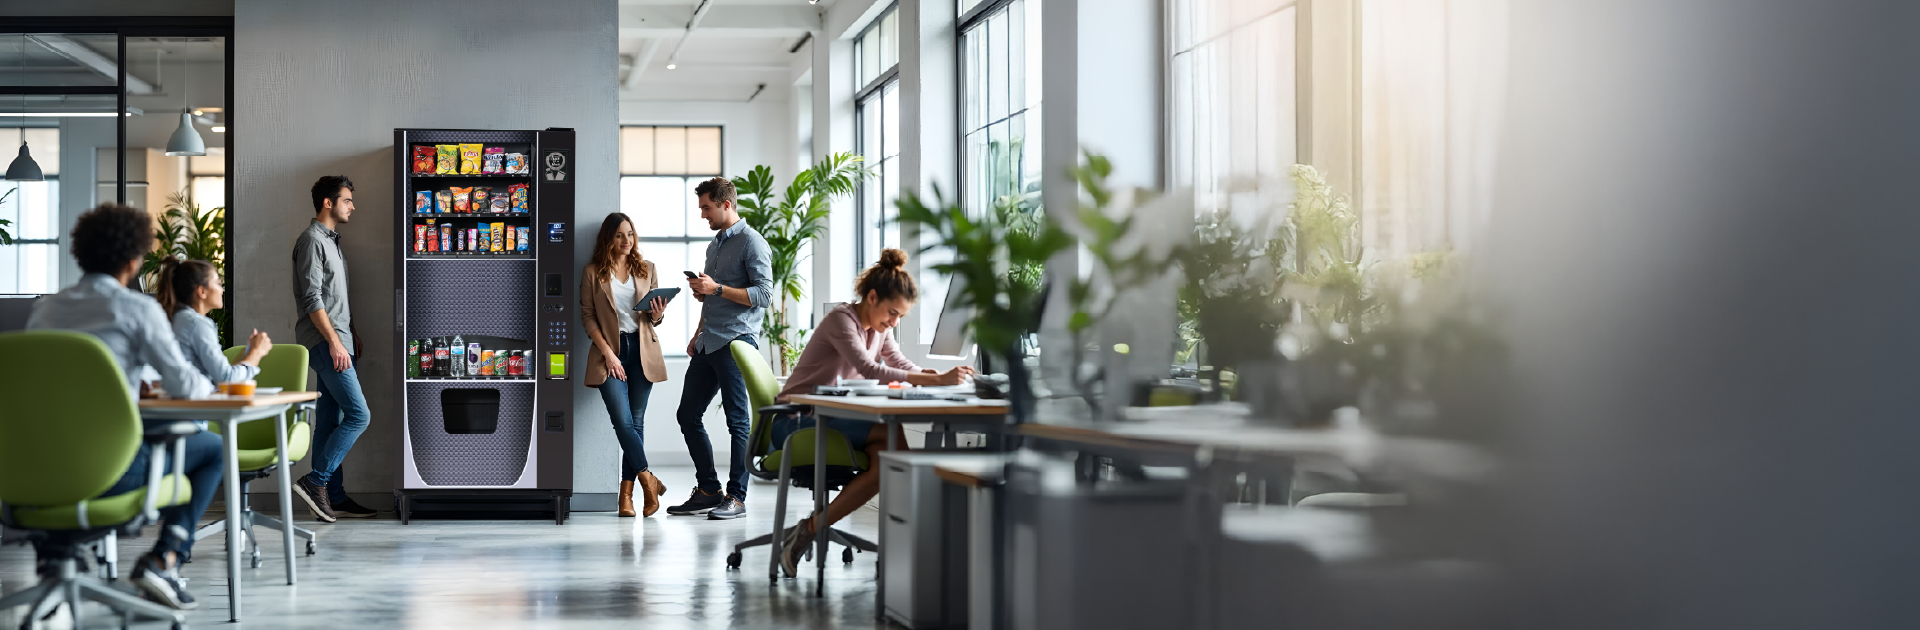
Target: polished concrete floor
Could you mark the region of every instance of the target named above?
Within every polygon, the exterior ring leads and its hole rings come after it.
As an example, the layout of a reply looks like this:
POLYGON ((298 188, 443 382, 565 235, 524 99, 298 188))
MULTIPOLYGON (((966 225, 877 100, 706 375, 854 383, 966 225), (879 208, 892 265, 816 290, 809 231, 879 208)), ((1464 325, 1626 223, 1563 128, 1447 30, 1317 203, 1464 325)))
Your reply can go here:
MULTIPOLYGON (((811 568, 800 578, 768 583, 766 546, 748 550, 741 570, 727 570, 724 560, 735 543, 770 531, 775 500, 774 485, 757 483, 750 490, 748 515, 732 522, 668 516, 664 510, 649 518, 617 518, 612 512, 576 513, 564 527, 545 520, 451 520, 419 518, 404 526, 384 511, 379 519, 320 524, 296 506, 299 524, 319 532, 319 555, 298 559, 299 585, 286 586, 278 532, 261 529, 264 564, 260 569, 243 569, 242 623, 228 624, 223 536, 201 541, 184 573, 203 606, 189 617, 192 627, 331 628, 875 628, 890 627, 875 620, 875 555, 859 554, 852 565, 840 564, 838 546, 830 552, 823 600, 812 597, 815 582, 811 568)), ((18 546, 0 547, 0 592, 11 593, 33 584, 31 550, 18 546)), ((874 540, 878 512, 863 508, 839 525, 845 531, 874 540)), ((660 470, 668 486, 667 505, 684 500, 691 486, 691 470, 660 470)), ((126 564, 152 543, 148 538, 121 542, 121 555, 126 564)), ((803 490, 790 495, 789 523, 809 504, 803 490)), ((20 612, 0 611, 0 627, 17 627, 20 612)), ((89 603, 87 625, 111 621, 89 603)))

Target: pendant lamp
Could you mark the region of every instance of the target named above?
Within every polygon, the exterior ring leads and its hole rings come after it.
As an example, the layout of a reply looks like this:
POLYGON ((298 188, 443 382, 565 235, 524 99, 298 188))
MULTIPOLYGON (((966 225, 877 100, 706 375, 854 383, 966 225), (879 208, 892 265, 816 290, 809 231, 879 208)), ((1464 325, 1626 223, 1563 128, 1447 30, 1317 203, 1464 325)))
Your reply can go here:
POLYGON ((187 64, 183 56, 183 108, 180 118, 180 124, 167 143, 165 156, 206 156, 205 143, 194 127, 191 118, 191 109, 186 106, 190 84, 187 80, 187 64))
MULTIPOLYGON (((25 119, 21 118, 21 143, 18 155, 10 164, 5 174, 5 179, 12 181, 44 181, 43 169, 32 159, 24 137, 25 119)), ((23 32, 21 39, 21 73, 24 74, 24 60, 26 48, 26 36, 23 32)), ((21 112, 26 112, 25 97, 22 93, 21 98, 21 112)))

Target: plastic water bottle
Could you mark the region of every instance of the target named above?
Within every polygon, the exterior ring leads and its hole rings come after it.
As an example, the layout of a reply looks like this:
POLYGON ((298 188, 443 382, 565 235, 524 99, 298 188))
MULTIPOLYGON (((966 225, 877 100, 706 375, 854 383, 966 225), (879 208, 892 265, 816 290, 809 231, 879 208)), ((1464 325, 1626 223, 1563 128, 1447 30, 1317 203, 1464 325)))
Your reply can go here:
POLYGON ((466 358, 466 346, 461 336, 456 335, 453 339, 449 349, 450 357, 450 377, 458 378, 465 377, 467 365, 466 358))

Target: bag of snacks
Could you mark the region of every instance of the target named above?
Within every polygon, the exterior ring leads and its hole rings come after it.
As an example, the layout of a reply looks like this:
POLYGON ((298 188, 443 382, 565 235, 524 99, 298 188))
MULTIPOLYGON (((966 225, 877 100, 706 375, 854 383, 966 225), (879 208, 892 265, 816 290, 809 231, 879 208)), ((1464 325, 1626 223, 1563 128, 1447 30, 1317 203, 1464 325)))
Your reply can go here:
POLYGON ((452 196, 450 190, 442 190, 434 193, 436 201, 434 212, 443 214, 452 212, 452 196))
POLYGON ((496 213, 505 213, 509 211, 510 206, 509 195, 505 194, 495 194, 490 198, 491 212, 496 213))
POLYGON ((473 187, 472 192, 471 201, 472 211, 477 213, 489 211, 490 206, 490 197, 492 193, 492 187, 473 187))
POLYGON ((434 203, 433 194, 429 191, 417 191, 415 204, 414 213, 419 214, 434 213, 434 203))
POLYGON ((499 174, 504 173, 505 148, 501 147, 485 147, 483 154, 482 172, 485 174, 499 174))
POLYGON ((517 251, 517 237, 518 229, 509 226, 505 231, 505 243, 503 251, 510 252, 517 251))
POLYGON ((436 145, 437 160, 434 174, 458 174, 459 145, 436 145))
POLYGON ((509 194, 511 202, 511 211, 516 212, 529 212, 529 189, 528 185, 522 183, 509 186, 509 194))
POLYGON ((417 253, 426 251, 426 232, 429 226, 422 224, 415 224, 415 241, 413 251, 417 253))
POLYGON ((470 187, 451 187, 453 213, 469 213, 472 211, 471 202, 471 197, 473 189, 470 187))
POLYGON ((475 251, 486 252, 491 250, 491 230, 481 229, 479 232, 477 245, 475 251))
POLYGON ((437 152, 434 146, 419 145, 413 147, 412 160, 412 174, 434 174, 437 152))
POLYGON ((481 159, 483 148, 482 144, 458 144, 460 157, 459 174, 481 174, 481 159))
POLYGON ((504 251, 504 235, 505 223, 496 222, 491 224, 492 246, 490 251, 497 252, 504 251))
POLYGON ((506 174, 517 175, 524 175, 529 173, 529 166, 525 154, 517 153, 507 153, 505 160, 505 169, 506 174))
POLYGON ((439 251, 444 252, 452 251, 453 236, 451 225, 440 225, 440 236, 441 242, 439 251))
POLYGON ((529 250, 530 246, 530 227, 517 227, 518 237, 518 247, 516 251, 524 252, 529 250))

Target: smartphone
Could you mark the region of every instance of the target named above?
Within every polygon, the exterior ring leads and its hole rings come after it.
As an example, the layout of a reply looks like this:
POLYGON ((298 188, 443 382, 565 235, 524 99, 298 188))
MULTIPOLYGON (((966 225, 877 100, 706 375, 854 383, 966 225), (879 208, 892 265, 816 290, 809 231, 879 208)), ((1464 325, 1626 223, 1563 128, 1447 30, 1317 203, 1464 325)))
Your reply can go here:
POLYGON ((697 273, 690 271, 682 271, 688 279, 693 279, 698 277, 697 273))

